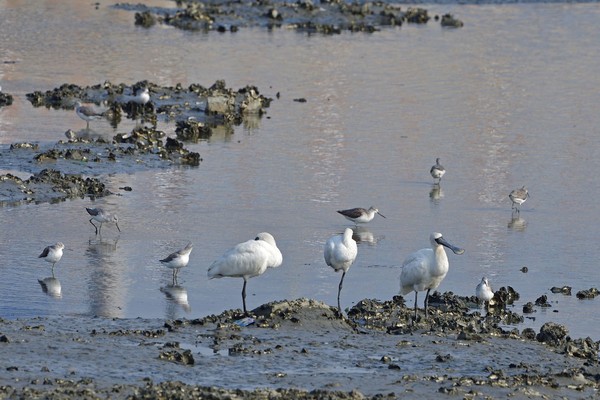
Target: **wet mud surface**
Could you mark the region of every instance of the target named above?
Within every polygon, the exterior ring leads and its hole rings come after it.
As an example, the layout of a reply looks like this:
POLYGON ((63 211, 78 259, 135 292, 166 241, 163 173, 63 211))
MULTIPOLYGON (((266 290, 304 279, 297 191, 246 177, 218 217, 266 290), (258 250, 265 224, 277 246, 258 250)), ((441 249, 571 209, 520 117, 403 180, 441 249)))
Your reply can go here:
POLYGON ((317 301, 305 299, 268 303, 252 311, 252 319, 244 318, 239 309, 192 320, 109 319, 70 317, 42 318, 0 322, 0 357, 5 371, 0 378, 0 397, 56 396, 62 398, 117 396, 135 398, 154 398, 161 396, 184 398, 318 398, 341 399, 415 397, 431 398, 442 393, 466 397, 591 397, 600 389, 600 369, 598 365, 598 344, 588 339, 572 340, 565 326, 549 323, 538 331, 501 328, 506 312, 493 309, 483 316, 471 298, 463 298, 447 293, 433 296, 430 317, 421 316, 412 324, 413 310, 404 306, 402 296, 388 301, 364 300, 348 311, 348 317, 340 318, 336 309, 317 301))
POLYGON ((147 7, 139 4, 123 3, 117 5, 118 8, 135 11, 135 24, 148 28, 158 24, 169 25, 183 30, 200 31, 237 32, 240 28, 257 27, 272 29, 292 29, 300 32, 326 34, 338 34, 344 31, 357 32, 374 32, 384 27, 400 26, 405 23, 425 24, 433 19, 443 26, 455 28, 463 26, 463 22, 449 14, 430 16, 427 9, 383 2, 348 2, 335 0, 314 2, 310 0, 301 0, 293 2, 262 0, 257 2, 217 1, 200 2, 194 1, 183 2, 176 8, 157 8, 147 7))
POLYGON ((250 86, 236 90, 227 87, 225 81, 219 80, 209 87, 193 84, 186 88, 179 85, 172 87, 163 87, 144 81, 132 85, 105 83, 88 87, 66 84, 46 92, 37 91, 27 94, 28 100, 36 107, 73 110, 78 100, 91 104, 116 130, 124 118, 140 122, 132 131, 118 133, 110 139, 94 134, 93 129, 86 128, 78 131, 68 130, 65 134, 66 138, 55 143, 38 144, 32 136, 31 142, 15 143, 0 150, 0 158, 3 164, 13 170, 34 174, 31 178, 25 179, 9 174, 0 175, 0 203, 15 205, 31 202, 50 202, 86 196, 100 197, 111 194, 103 185, 101 176, 116 173, 132 173, 144 169, 177 166, 198 167, 202 160, 201 155, 186 148, 186 144, 208 139, 216 131, 228 130, 233 133, 234 127, 241 124, 256 124, 273 100, 260 94, 256 87, 250 86), (158 120, 176 123, 175 137, 170 137, 156 128, 158 120), (149 88, 150 101, 144 104, 140 103, 135 96, 142 88, 149 88))

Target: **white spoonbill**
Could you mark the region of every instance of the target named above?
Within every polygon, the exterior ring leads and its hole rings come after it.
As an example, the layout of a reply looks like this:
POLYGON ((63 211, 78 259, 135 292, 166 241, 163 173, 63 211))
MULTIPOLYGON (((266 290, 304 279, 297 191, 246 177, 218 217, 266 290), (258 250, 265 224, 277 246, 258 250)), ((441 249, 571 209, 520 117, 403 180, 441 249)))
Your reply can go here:
POLYGON ((378 209, 372 206, 368 210, 364 208, 355 208, 343 210, 338 210, 337 212, 344 216, 347 219, 353 222, 357 225, 360 223, 365 223, 370 222, 374 217, 376 213, 384 218, 387 218, 378 211, 378 209))
POLYGON ((493 298, 494 294, 494 293, 491 287, 487 278, 483 277, 480 283, 477 285, 476 290, 476 296, 478 300, 484 302, 484 304, 486 304, 493 298))
POLYGON ((119 232, 121 232, 118 223, 118 217, 105 211, 104 209, 100 208, 87 208, 86 206, 86 210, 91 217, 89 221, 95 228, 97 234, 101 233, 102 223, 109 222, 114 222, 119 232), (99 227, 92 222, 94 220, 100 223, 99 227))
POLYGON ((246 304, 246 287, 248 279, 263 274, 267 268, 273 268, 278 267, 282 264, 283 258, 281 253, 276 244, 274 237, 265 231, 257 235, 255 239, 240 243, 230 249, 210 266, 208 270, 208 275, 209 279, 227 277, 238 277, 244 280, 242 292, 243 308, 244 314, 248 315, 246 304))
POLYGON ((357 255, 357 242, 352 238, 353 230, 349 228, 346 228, 343 234, 333 236, 326 241, 324 248, 324 257, 327 265, 333 268, 336 272, 342 270, 342 274, 338 289, 337 302, 338 300, 338 310, 341 316, 340 295, 345 275, 348 270, 355 260, 357 255))
POLYGON ((431 167, 430 172, 431 176, 434 178, 434 182, 435 184, 435 179, 438 179, 437 185, 438 184, 440 183, 443 176, 446 172, 445 168, 440 164, 440 158, 436 158, 436 164, 431 167))
POLYGON ((510 192, 509 197, 512 202, 512 209, 516 209, 517 212, 520 212, 519 207, 521 205, 528 199, 529 195, 528 191, 525 185, 522 188, 513 190, 510 192))
POLYGON ((63 254, 64 244, 60 242, 55 243, 57 244, 45 247, 42 253, 37 258, 42 258, 46 261, 52 264, 52 273, 54 277, 54 267, 57 262, 62 258, 63 254))
POLYGON ((443 238, 441 233, 433 232, 430 237, 431 248, 422 249, 411 254, 404 260, 400 277, 400 289, 402 296, 415 290, 415 321, 417 314, 417 295, 419 291, 427 290, 424 304, 426 317, 428 314, 428 298, 431 289, 436 289, 445 277, 448 271, 449 265, 448 259, 443 246, 447 247, 452 250, 455 254, 463 254, 464 250, 449 243, 443 238))
POLYGON ((182 249, 172 253, 165 258, 159 261, 164 265, 169 268, 173 269, 173 277, 172 281, 174 286, 177 282, 177 275, 180 269, 188 265, 189 259, 190 254, 193 248, 191 241, 182 249))

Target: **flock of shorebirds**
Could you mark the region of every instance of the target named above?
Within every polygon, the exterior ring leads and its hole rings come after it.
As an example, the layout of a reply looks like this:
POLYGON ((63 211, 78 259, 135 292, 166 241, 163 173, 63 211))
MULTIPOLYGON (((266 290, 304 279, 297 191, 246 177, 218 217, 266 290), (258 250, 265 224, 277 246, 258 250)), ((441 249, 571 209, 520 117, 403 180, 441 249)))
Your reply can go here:
MULTIPOLYGON (((266 232, 261 232, 252 240, 240 243, 228 250, 218 259, 211 264, 207 273, 209 278, 235 277, 243 279, 242 298, 244 315, 248 315, 246 304, 246 287, 248 279, 261 275, 269 268, 279 267, 284 260, 273 236, 266 232)), ((459 255, 465 250, 451 244, 443 238, 441 233, 435 232, 429 236, 431 247, 419 250, 407 256, 403 262, 400 277, 400 293, 404 295, 415 291, 414 312, 414 320, 417 320, 417 296, 419 291, 426 291, 424 303, 425 316, 428 316, 428 300, 430 291, 438 287, 448 273, 449 263, 444 247, 459 255)), ((340 294, 345 276, 358 254, 357 242, 353 238, 353 230, 347 227, 343 234, 331 236, 324 245, 324 257, 326 264, 337 272, 342 271, 337 294, 338 311, 341 316, 340 294)), ((192 243, 188 243, 184 248, 169 255, 159 262, 173 270, 173 284, 177 284, 177 275, 180 269, 187 266, 192 248, 192 243)), ((370 207, 369 209, 357 208, 337 211, 356 225, 370 222, 377 215, 385 218, 376 207, 370 207)), ((101 234, 102 223, 114 223, 119 231, 118 217, 100 208, 86 208, 87 213, 91 216, 89 222, 94 226, 96 234, 101 234), (99 225, 94 224, 95 220, 99 225)), ((65 244, 59 242, 45 248, 39 257, 52 264, 52 272, 54 276, 54 266, 62 257, 65 244)), ((520 212, 519 207, 530 197, 524 185, 522 188, 513 190, 509 195, 514 212, 520 212)), ((485 303, 492 299, 494 294, 487 278, 483 277, 475 291, 477 298, 485 303)), ((446 171, 437 157, 435 165, 431 167, 430 173, 434 180, 434 184, 439 185, 446 171)))
MULTIPOLYGON (((75 111, 76 115, 86 122, 86 129, 89 130, 89 123, 92 121, 101 119, 106 116, 106 110, 101 110, 92 104, 82 104, 81 101, 77 101, 75 105, 75 111)), ((127 96, 123 95, 123 101, 127 102, 131 101, 140 105, 146 105, 150 100, 150 95, 148 87, 144 87, 137 90, 134 95, 127 96)))

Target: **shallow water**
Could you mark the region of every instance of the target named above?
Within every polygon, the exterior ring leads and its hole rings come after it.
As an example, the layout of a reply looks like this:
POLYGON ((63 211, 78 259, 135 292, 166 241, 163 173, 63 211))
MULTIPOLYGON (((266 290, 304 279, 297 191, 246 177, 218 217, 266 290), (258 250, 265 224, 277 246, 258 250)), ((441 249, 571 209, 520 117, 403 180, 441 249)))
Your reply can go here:
MULTIPOLYGON (((398 292, 399 267, 407 254, 428 245, 428 233, 440 230, 449 241, 466 249, 464 256, 449 255, 450 271, 438 290, 471 296, 482 275, 488 276, 494 288, 509 285, 522 295, 516 309, 546 293, 553 307, 538 311, 517 328, 538 327, 550 320, 568 325, 573 337, 589 336, 600 340, 598 300, 577 300, 574 293, 598 285, 596 232, 599 216, 596 200, 600 191, 593 175, 600 165, 593 155, 597 149, 600 51, 597 4, 438 5, 427 7, 433 14, 451 12, 466 23, 464 29, 442 30, 437 23, 389 29, 376 33, 309 36, 286 30, 243 29, 235 34, 191 33, 158 26, 148 30, 134 26, 132 12, 78 2, 0 1, 0 86, 15 97, 14 105, 0 109, 0 150, 17 141, 57 142, 67 129, 81 130, 86 124, 72 112, 32 108, 24 94, 65 84, 92 85, 106 81, 132 83, 145 79, 163 85, 199 83, 208 87, 221 78, 232 88, 255 84, 262 93, 275 99, 264 118, 190 147, 204 158, 199 168, 167 168, 105 177, 111 189, 130 185, 134 191, 92 202, 88 199, 49 204, 0 207, 0 318, 49 315, 97 315, 115 317, 197 317, 241 306, 241 279, 206 280, 206 268, 227 249, 264 231, 273 233, 284 256, 284 265, 248 282, 248 306, 252 308, 271 300, 307 297, 335 304, 339 277, 323 263, 322 246, 327 238, 350 224, 334 211, 343 208, 377 206, 387 219, 377 217, 360 233, 371 242, 360 242, 358 259, 343 282, 342 305, 347 308, 363 298, 389 299, 398 292), (179 282, 187 292, 189 308, 168 299, 160 290, 170 283, 170 273, 156 261, 191 241, 195 243, 189 266, 179 274, 179 282), (44 246, 58 241, 66 243, 65 255, 55 269, 62 288, 60 299, 43 294, 38 280, 50 276, 50 267, 37 258, 44 246), (83 207, 100 205, 119 214, 122 234, 108 224, 96 238, 83 207), (509 191, 526 184, 532 197, 523 205, 519 220, 512 217, 509 191), (428 170, 438 156, 448 171, 436 193, 428 170), (549 293, 551 286, 573 286, 573 297, 549 293), (303 96, 307 103, 292 101, 303 96)), ((91 123, 94 131, 109 138, 116 132, 105 122, 91 123)), ((26 171, 0 155, 0 172, 26 171)), ((126 121, 116 131, 127 132, 134 124, 126 121)), ((175 125, 163 124, 158 127, 172 135, 175 125)))

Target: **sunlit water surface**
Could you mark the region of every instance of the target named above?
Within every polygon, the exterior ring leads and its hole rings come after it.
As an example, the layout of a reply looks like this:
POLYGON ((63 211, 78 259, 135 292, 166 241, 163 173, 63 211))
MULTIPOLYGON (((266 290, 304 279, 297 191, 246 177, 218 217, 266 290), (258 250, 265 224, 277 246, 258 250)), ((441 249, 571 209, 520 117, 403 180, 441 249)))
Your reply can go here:
MULTIPOLYGON (((495 288, 509 285, 522 295, 515 310, 546 293, 552 307, 538 310, 517 328, 538 327, 550 320, 568 325, 572 336, 600 338, 600 300, 577 300, 576 291, 600 286, 598 237, 598 138, 600 123, 600 48, 597 4, 434 5, 428 8, 432 14, 450 12, 466 23, 463 29, 443 29, 433 21, 424 26, 406 25, 375 33, 309 36, 288 30, 243 29, 236 34, 191 33, 160 26, 148 30, 134 26, 133 13, 115 9, 102 1, 98 10, 89 2, 0 1, 0 86, 15 97, 14 105, 0 109, 0 147, 3 152, 15 141, 50 143, 60 140, 67 129, 81 130, 86 124, 72 112, 32 108, 24 94, 65 84, 92 85, 107 81, 131 84, 144 79, 163 85, 198 83, 209 87, 219 78, 235 89, 253 84, 274 100, 264 118, 190 147, 204 158, 199 168, 167 168, 103 177, 112 189, 130 185, 134 190, 92 202, 88 200, 0 207, 0 318, 52 315, 193 318, 241 307, 241 279, 207 280, 207 267, 228 248, 265 230, 274 235, 285 258, 282 266, 248 282, 248 304, 250 309, 268 301, 308 296, 335 305, 339 276, 323 263, 322 249, 326 238, 352 225, 334 211, 344 208, 375 205, 388 219, 378 217, 363 229, 358 258, 345 279, 341 305, 348 308, 363 298, 389 299, 398 293, 400 265, 408 253, 427 246, 430 232, 441 231, 448 241, 467 249, 462 257, 450 253, 450 271, 438 290, 471 296, 481 277, 487 275, 495 288), (187 293, 188 305, 177 304, 159 290, 169 285, 172 274, 157 261, 190 241, 195 245, 189 266, 179 274, 179 283, 187 293), (45 295, 37 281, 50 276, 50 266, 37 257, 44 247, 59 240, 66 244, 64 258, 55 266, 62 297, 45 295), (100 205, 119 214, 122 233, 105 224, 102 237, 95 236, 84 207, 100 205), (526 184, 531 194, 518 218, 513 218, 508 192, 526 184), (436 192, 428 170, 438 156, 448 171, 436 192), (551 286, 573 286, 572 297, 550 293, 551 286)), ((114 131, 106 121, 92 123, 92 130, 108 138, 134 127, 130 120, 114 131)), ((0 172, 19 172, 1 155, 0 172)), ((164 123, 158 126, 172 136, 175 125, 164 123)))

